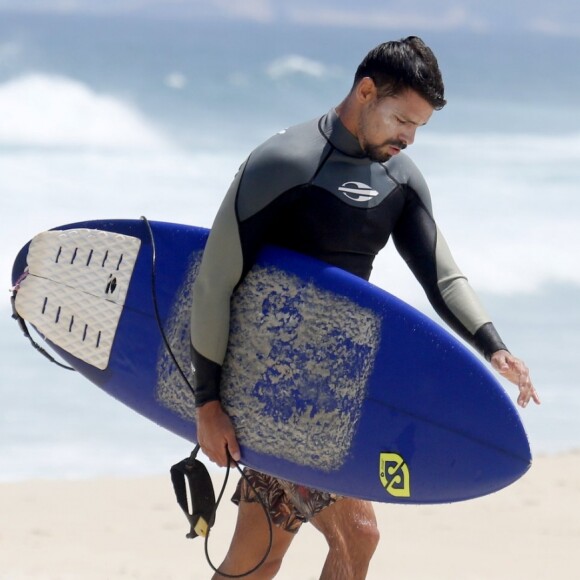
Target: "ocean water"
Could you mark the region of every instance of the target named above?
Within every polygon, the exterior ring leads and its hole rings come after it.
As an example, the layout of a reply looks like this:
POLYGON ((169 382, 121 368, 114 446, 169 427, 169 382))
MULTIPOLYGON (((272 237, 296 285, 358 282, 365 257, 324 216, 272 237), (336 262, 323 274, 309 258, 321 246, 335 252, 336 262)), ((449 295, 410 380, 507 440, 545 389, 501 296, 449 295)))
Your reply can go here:
MULTIPOLYGON (((0 140, 1 238, 0 271, 9 290, 11 263, 18 249, 37 232, 76 220, 107 217, 148 218, 209 226, 238 165, 253 147, 280 128, 321 114, 339 102, 349 88, 354 68, 368 49, 386 38, 375 30, 319 29, 232 23, 85 17, 4 15, 0 23, 0 140)), ((580 447, 580 388, 577 378, 580 337, 580 271, 577 266, 580 243, 580 107, 577 101, 580 79, 569 74, 580 40, 546 37, 478 36, 429 34, 424 37, 436 50, 447 82, 449 103, 418 136, 409 152, 430 183, 436 216, 457 260, 481 296, 510 349, 528 363, 544 404, 521 412, 535 453, 553 453, 580 447)), ((31 348, 10 316, 8 291, 0 308, 0 480, 160 473, 190 452, 190 445, 120 405, 79 376, 50 364, 31 348)), ((421 291, 391 246, 378 257, 372 280, 436 318, 421 291)))

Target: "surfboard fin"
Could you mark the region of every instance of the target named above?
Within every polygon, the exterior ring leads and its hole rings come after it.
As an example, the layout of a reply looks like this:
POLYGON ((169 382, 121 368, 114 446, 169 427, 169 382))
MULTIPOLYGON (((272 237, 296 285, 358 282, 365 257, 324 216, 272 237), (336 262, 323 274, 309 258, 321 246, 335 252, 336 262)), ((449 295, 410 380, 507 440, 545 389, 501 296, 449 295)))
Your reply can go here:
POLYGON ((196 457, 199 448, 198 444, 189 458, 183 460, 171 467, 170 473, 177 501, 190 523, 190 532, 186 534, 186 538, 194 538, 198 536, 206 537, 215 520, 216 501, 212 482, 206 467, 196 457))

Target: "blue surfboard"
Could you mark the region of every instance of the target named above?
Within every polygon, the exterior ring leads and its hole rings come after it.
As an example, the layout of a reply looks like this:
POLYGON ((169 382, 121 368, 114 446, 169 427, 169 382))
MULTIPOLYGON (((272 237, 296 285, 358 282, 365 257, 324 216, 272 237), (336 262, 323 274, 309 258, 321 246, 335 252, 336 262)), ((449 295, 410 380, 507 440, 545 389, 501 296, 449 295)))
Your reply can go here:
MULTIPOLYGON (((230 340, 222 374, 222 402, 234 421, 245 465, 295 482, 349 496, 382 502, 407 503, 443 503, 469 499, 497 491, 521 477, 532 465, 529 444, 517 410, 497 380, 469 349, 424 315, 383 290, 340 269, 281 248, 266 247, 233 298, 230 340)), ((13 267, 13 283, 17 288, 15 308, 71 366, 112 396, 163 427, 192 442, 196 440, 194 399, 186 381, 194 381, 189 359, 189 340, 191 292, 208 234, 206 229, 174 224, 133 220, 99 220, 66 225, 38 235, 19 252, 13 267)))

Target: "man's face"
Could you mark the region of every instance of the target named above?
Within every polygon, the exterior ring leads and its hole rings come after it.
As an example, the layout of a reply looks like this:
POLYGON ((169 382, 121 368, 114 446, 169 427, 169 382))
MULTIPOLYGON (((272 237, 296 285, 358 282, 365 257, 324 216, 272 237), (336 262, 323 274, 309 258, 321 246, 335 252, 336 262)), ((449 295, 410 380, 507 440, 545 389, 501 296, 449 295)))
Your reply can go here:
POLYGON ((360 113, 357 135, 360 145, 370 159, 380 162, 385 162, 414 142, 415 134, 418 127, 426 124, 433 113, 433 107, 414 90, 406 90, 398 95, 380 98, 376 95, 365 104, 360 113))

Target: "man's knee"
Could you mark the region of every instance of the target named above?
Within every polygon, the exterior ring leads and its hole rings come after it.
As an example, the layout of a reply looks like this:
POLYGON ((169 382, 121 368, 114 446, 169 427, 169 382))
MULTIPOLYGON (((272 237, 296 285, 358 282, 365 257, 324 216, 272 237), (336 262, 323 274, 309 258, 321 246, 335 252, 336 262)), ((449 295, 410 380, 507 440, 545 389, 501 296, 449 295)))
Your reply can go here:
POLYGON ((353 560, 362 559, 370 559, 375 551, 380 539, 380 534, 372 505, 367 502, 352 500, 342 500, 320 513, 312 522, 319 531, 323 533, 331 551, 337 553, 351 556, 353 560))
POLYGON ((350 525, 344 526, 338 529, 336 534, 331 534, 327 539, 330 549, 341 550, 356 557, 369 558, 374 554, 380 540, 380 533, 376 521, 367 519, 360 521, 353 520, 350 525))
POLYGON ((360 527, 358 534, 360 537, 360 542, 366 547, 366 551, 370 553, 370 557, 374 553, 379 543, 380 539, 380 532, 378 527, 376 521, 367 522, 360 527))

